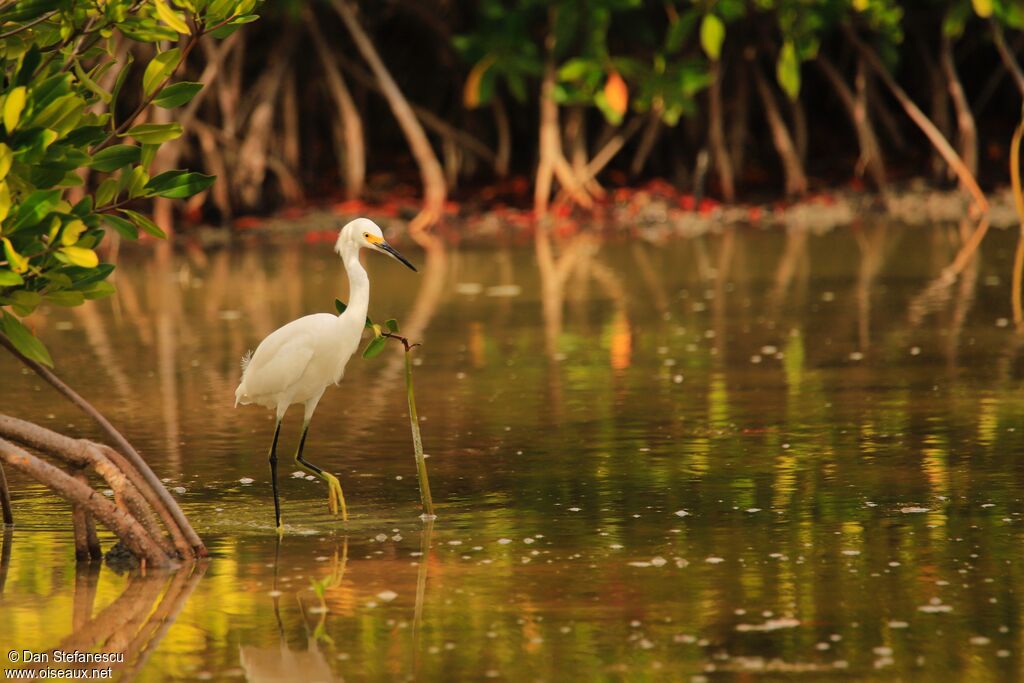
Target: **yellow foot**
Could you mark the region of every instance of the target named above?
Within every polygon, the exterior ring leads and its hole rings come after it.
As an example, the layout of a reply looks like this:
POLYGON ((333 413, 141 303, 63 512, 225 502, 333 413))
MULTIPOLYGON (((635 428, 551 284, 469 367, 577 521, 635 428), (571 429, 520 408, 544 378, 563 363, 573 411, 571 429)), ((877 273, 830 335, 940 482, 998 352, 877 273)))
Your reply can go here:
POLYGON ((279 536, 283 536, 284 532, 283 522, 279 522, 277 526, 276 527, 276 531, 278 535, 279 536))
POLYGON ((346 504, 340 483, 336 477, 325 472, 324 476, 328 484, 329 490, 329 508, 332 514, 339 515, 339 510, 344 522, 348 520, 346 504))

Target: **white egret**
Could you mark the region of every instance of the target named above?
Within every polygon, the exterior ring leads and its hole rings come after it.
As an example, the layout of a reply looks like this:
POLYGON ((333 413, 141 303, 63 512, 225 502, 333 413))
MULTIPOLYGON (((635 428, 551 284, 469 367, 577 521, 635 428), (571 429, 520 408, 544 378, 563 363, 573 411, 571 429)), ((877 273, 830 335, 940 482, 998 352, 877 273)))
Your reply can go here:
POLYGON ((329 488, 328 504, 331 512, 347 520, 347 511, 341 486, 336 477, 304 459, 302 453, 310 421, 325 389, 341 380, 348 360, 358 347, 367 314, 369 298, 369 278, 359 259, 360 249, 367 248, 388 254, 414 271, 415 267, 384 240, 381 229, 370 219, 358 218, 343 226, 335 245, 346 269, 350 285, 348 308, 339 315, 321 313, 304 316, 287 324, 268 335, 255 350, 242 359, 242 379, 235 393, 236 405, 254 403, 276 411, 275 431, 269 455, 277 529, 282 530, 277 483, 277 446, 282 419, 291 404, 302 403, 305 410, 301 437, 295 456, 298 465, 326 482, 329 488))

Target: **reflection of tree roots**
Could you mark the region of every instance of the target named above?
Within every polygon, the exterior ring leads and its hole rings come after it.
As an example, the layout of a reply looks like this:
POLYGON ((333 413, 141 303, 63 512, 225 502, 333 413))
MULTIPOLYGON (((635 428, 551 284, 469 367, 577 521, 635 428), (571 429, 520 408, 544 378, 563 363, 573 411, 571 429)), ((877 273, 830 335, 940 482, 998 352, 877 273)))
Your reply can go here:
MULTIPOLYGON (((97 615, 91 616, 99 575, 96 565, 80 565, 75 583, 73 631, 52 651, 90 651, 100 647, 105 652, 124 654, 122 663, 111 663, 111 667, 122 670, 120 680, 126 681, 134 679, 175 620, 205 572, 207 564, 203 561, 169 574, 131 575, 122 593, 97 615)), ((90 670, 105 668, 106 664, 91 663, 80 667, 90 670)))
MULTIPOLYGON (((989 219, 986 212, 980 219, 976 228, 968 234, 963 244, 951 263, 920 293, 912 299, 908 311, 909 322, 913 326, 919 325, 927 315, 939 309, 949 301, 951 294, 951 285, 975 262, 977 250, 988 228, 989 219)), ((960 223, 961 235, 966 234, 970 219, 966 218, 960 223)))
POLYGON ((939 309, 949 301, 951 296, 951 287, 957 277, 944 271, 941 275, 933 280, 925 289, 912 299, 909 308, 909 321, 912 326, 918 326, 927 315, 939 309))

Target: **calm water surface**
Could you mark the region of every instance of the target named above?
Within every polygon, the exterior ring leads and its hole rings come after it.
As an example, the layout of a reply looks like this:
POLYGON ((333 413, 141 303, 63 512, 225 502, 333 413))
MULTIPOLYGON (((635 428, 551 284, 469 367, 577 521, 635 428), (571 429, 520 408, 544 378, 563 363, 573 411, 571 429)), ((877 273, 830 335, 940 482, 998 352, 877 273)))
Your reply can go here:
MULTIPOLYGON (((947 289, 928 287, 957 248, 955 230, 874 226, 819 235, 801 231, 740 231, 657 244, 574 239, 509 248, 412 255, 420 276, 371 254, 372 316, 397 317, 418 341, 417 395, 439 519, 429 529, 421 522, 398 350, 371 361, 353 359, 340 388, 327 391, 311 428, 306 457, 341 476, 352 518, 347 526, 328 516, 323 484, 291 476, 301 410, 290 413, 285 426, 282 492, 286 535, 277 546, 266 455, 272 416, 258 407, 232 408, 239 358, 273 328, 302 314, 329 310, 348 285, 330 244, 296 238, 253 241, 228 250, 184 253, 163 266, 145 252, 121 253, 117 298, 79 309, 42 311, 34 320, 67 378, 115 420, 169 484, 215 556, 197 569, 142 576, 74 566, 68 507, 32 482, 11 474, 17 523, 6 535, 0 573, 0 650, 94 647, 127 653, 116 675, 139 680, 751 680, 993 681, 1018 679, 1022 670, 1024 411, 1022 340, 1007 324, 1013 235, 994 233, 963 278, 947 289)), ((32 375, 0 356, 0 409, 71 434, 96 436, 92 426, 32 375)))

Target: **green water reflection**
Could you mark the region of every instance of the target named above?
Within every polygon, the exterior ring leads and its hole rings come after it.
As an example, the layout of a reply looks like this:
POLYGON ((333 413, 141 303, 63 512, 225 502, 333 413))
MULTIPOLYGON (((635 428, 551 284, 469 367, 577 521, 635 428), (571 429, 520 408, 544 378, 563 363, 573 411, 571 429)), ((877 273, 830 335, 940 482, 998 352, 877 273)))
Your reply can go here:
MULTIPOLYGON (((505 248, 415 255, 421 276, 371 257, 372 316, 401 318, 404 331, 423 342, 415 378, 439 519, 428 536, 420 521, 398 349, 372 362, 353 361, 341 387, 327 392, 311 428, 306 455, 342 478, 353 521, 345 527, 327 514, 322 484, 284 474, 282 497, 287 534, 277 548, 265 455, 273 422, 265 410, 231 407, 242 354, 283 321, 330 307, 347 282, 329 243, 281 238, 210 252, 190 250, 166 264, 137 252, 121 253, 117 299, 78 309, 45 311, 34 319, 67 377, 119 424, 167 481, 215 555, 206 565, 170 575, 129 576, 74 567, 67 507, 31 482, 11 475, 18 524, 5 539, 0 587, 0 651, 104 644, 129 659, 116 675, 143 680, 663 680, 717 679, 1012 680, 1022 671, 1021 618, 1024 450, 1021 340, 1006 323, 1012 235, 994 232, 962 279, 945 289, 926 289, 957 249, 956 231, 878 225, 819 235, 803 231, 737 231, 664 243, 598 241, 585 237, 505 248)), ((0 409, 70 433, 96 436, 91 425, 8 359, 0 357, 0 409)), ((295 448, 298 412, 286 421, 285 451, 295 448)))

